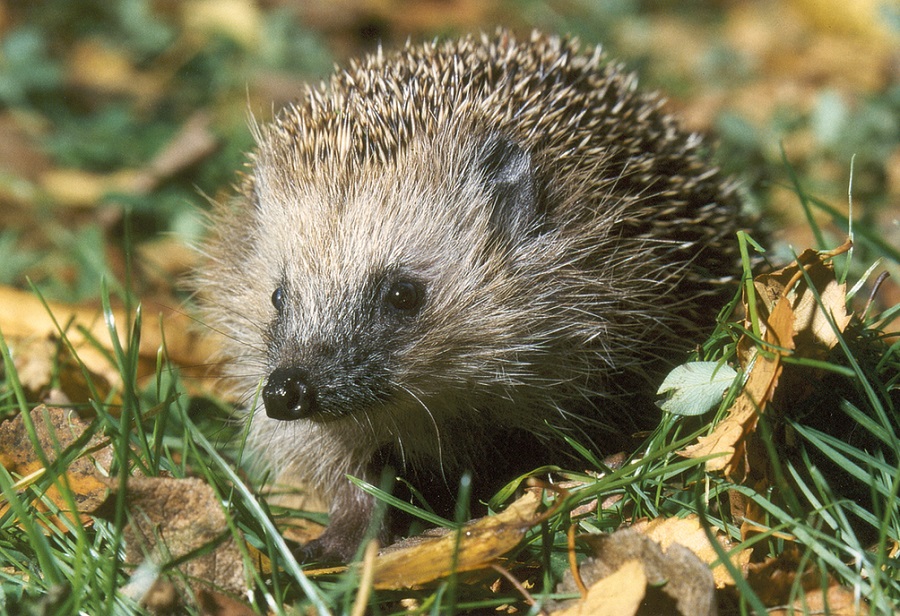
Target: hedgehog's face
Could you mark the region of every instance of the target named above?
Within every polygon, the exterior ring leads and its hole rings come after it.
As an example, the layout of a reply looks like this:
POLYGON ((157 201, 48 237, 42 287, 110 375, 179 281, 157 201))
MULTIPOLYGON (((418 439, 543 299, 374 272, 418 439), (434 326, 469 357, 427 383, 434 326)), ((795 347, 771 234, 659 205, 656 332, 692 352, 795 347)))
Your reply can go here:
POLYGON ((392 367, 396 361, 396 354, 403 341, 415 339, 421 329, 420 316, 428 304, 428 282, 415 274, 401 271, 374 271, 365 279, 338 280, 321 278, 299 282, 287 274, 270 296, 274 314, 267 331, 268 363, 271 370, 262 393, 266 414, 272 418, 282 420, 309 419, 316 421, 329 421, 389 402, 396 388, 392 367))
POLYGON ((506 138, 494 136, 475 144, 454 159, 423 145, 382 169, 352 170, 344 177, 316 181, 316 186, 287 186, 279 175, 257 171, 257 206, 259 266, 251 270, 265 272, 255 286, 270 306, 265 342, 269 374, 262 395, 267 416, 281 420, 332 421, 348 417, 371 424, 378 422, 378 413, 413 413, 443 414, 489 381, 508 379, 516 370, 499 364, 522 351, 502 337, 522 326, 513 310, 503 309, 511 294, 523 291, 512 288, 517 246, 534 244, 526 237, 537 233, 540 216, 529 155, 506 138))

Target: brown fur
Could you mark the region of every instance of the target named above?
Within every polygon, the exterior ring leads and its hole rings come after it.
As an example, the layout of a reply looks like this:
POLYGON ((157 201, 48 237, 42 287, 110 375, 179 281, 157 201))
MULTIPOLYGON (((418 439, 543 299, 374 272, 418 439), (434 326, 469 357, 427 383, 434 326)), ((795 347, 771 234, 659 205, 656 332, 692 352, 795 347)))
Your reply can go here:
MULTIPOLYGON (((493 36, 414 46, 357 62, 280 113, 273 123, 257 130, 258 145, 240 195, 214 213, 207 264, 198 275, 205 322, 228 337, 222 356, 247 399, 277 369, 298 370, 309 407, 286 405, 303 416, 289 421, 267 418, 264 407, 249 410, 251 447, 278 473, 296 475, 332 503, 330 527, 309 553, 348 559, 365 532, 374 503, 345 480, 347 473, 378 483, 381 453, 389 449, 407 466, 448 471, 478 464, 500 430, 545 431, 545 424, 586 427, 635 410, 622 396, 689 348, 690 337, 713 320, 716 297, 738 272, 735 231, 743 226, 734 186, 707 162, 699 138, 681 131, 656 95, 638 92, 634 78, 593 50, 583 53, 573 41, 535 34, 523 41, 501 31, 493 36), (388 297, 398 289, 415 288, 413 310, 397 309, 388 297), (270 299, 277 288, 283 289, 277 310, 270 299)), ((284 388, 265 392, 272 407, 285 407, 284 388)))

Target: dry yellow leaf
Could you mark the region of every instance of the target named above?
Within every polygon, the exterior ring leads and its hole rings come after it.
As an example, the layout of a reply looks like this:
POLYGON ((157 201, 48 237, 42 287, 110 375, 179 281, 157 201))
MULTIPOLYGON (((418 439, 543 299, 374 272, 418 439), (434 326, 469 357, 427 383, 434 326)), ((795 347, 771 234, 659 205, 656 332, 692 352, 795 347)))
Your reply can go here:
POLYGON ((210 129, 211 120, 207 113, 201 111, 192 115, 146 165, 138 169, 122 169, 109 173, 96 173, 70 168, 55 168, 44 171, 39 177, 39 186, 60 206, 89 209, 97 206, 105 196, 111 193, 123 193, 137 195, 147 194, 154 190, 162 181, 179 173, 211 155, 218 147, 219 141, 210 129))
POLYGON ((856 616, 870 613, 869 607, 864 598, 858 598, 851 589, 840 586, 832 576, 819 570, 805 561, 801 549, 795 546, 789 548, 777 558, 771 558, 763 562, 750 564, 747 569, 747 580, 763 603, 774 608, 768 613, 786 616, 790 614, 832 614, 836 616, 856 616))
MULTIPOLYGON (((91 372, 114 384, 120 383, 120 375, 104 354, 90 342, 89 338, 78 330, 83 327, 106 350, 112 350, 110 335, 100 306, 85 307, 48 301, 49 312, 35 295, 9 287, 0 287, 0 330, 9 345, 15 352, 19 344, 26 346, 37 340, 58 340, 58 333, 51 314, 62 327, 68 326, 67 337, 79 358, 91 372)), ((183 367, 188 373, 200 373, 199 366, 204 366, 214 350, 209 337, 200 337, 188 315, 162 306, 158 312, 165 326, 165 339, 169 360, 183 367)), ((154 374, 158 351, 163 344, 163 332, 156 314, 145 309, 140 344, 140 355, 143 362, 142 376, 154 374)), ((114 309, 113 313, 121 343, 125 344, 125 328, 129 320, 123 310, 114 309)), ((29 372, 29 380, 40 381, 39 376, 29 372)))
POLYGON ((95 39, 79 40, 73 47, 69 55, 69 62, 67 75, 69 80, 73 85, 110 92, 123 92, 127 93, 133 91, 134 83, 139 76, 124 49, 116 49, 102 44, 95 39))
MULTIPOLYGON (((796 263, 775 272, 757 277, 754 282, 758 297, 759 323, 767 348, 765 353, 759 352, 746 336, 739 341, 739 354, 743 365, 752 365, 743 390, 724 420, 717 425, 711 434, 704 436, 680 453, 686 457, 694 458, 723 454, 705 463, 708 471, 724 470, 733 480, 740 481, 749 474, 751 468, 747 456, 747 437, 755 431, 759 415, 773 396, 783 370, 781 357, 787 355, 809 358, 823 358, 838 340, 832 321, 841 332, 851 320, 846 308, 845 285, 836 283, 833 267, 825 260, 850 248, 848 243, 825 254, 810 249, 801 254, 796 263), (806 281, 807 276, 818 295, 818 300, 806 281)), ((748 320, 744 327, 752 329, 748 320)))
POLYGON ((224 34, 248 48, 256 45, 261 35, 262 19, 259 8, 256 3, 249 0, 191 0, 182 4, 182 18, 185 29, 192 31, 224 34))
MULTIPOLYGON (((684 518, 658 518, 648 521, 639 521, 631 527, 659 543, 664 551, 668 550, 671 545, 678 544, 690 549, 700 560, 709 565, 719 559, 718 553, 710 542, 698 516, 692 514, 684 518)), ((717 589, 735 584, 725 565, 721 563, 712 570, 714 582, 717 589)), ((731 562, 739 570, 743 570, 749 561, 752 550, 746 549, 732 555, 731 562)), ((726 538, 719 533, 717 539, 722 547, 727 551, 730 547, 726 538)))
POLYGON ((850 2, 843 0, 792 0, 793 4, 802 10, 806 16, 824 32, 840 32, 857 36, 869 42, 874 40, 885 42, 898 39, 896 30, 889 25, 889 21, 884 18, 890 0, 854 0, 850 2))
POLYGON ((94 208, 106 194, 112 192, 136 192, 134 188, 140 177, 140 173, 132 170, 119 171, 107 174, 97 173, 74 169, 59 168, 46 171, 40 177, 40 184, 44 191, 59 205, 76 208, 94 208))
POLYGON ((831 616, 863 616, 871 613, 868 605, 863 601, 858 600, 854 592, 834 582, 824 590, 816 589, 808 591, 802 599, 795 599, 790 608, 773 608, 767 612, 768 616, 794 616, 798 614, 827 614, 831 616))
MULTIPOLYGON (((777 351, 773 348, 769 354, 758 353, 742 392, 731 408, 727 417, 717 425, 711 434, 699 438, 697 443, 686 448, 679 455, 691 458, 696 458, 719 454, 725 454, 707 461, 706 468, 710 471, 725 470, 728 475, 743 475, 747 470, 741 466, 745 460, 746 448, 745 438, 755 430, 759 414, 771 398, 782 370, 781 356, 788 351, 777 351)), ((789 299, 778 301, 767 321, 768 326, 765 332, 766 341, 777 347, 788 350, 793 347, 793 312, 789 299)))
MULTIPOLYGON (((582 561, 578 567, 579 576, 585 585, 591 586, 612 576, 629 562, 635 561, 640 564, 646 587, 640 591, 645 595, 640 604, 640 614, 663 614, 699 616, 713 616, 716 612, 715 587, 714 578, 707 565, 688 548, 678 543, 671 543, 665 551, 659 543, 634 528, 626 528, 607 535, 591 535, 580 537, 581 542, 589 548, 588 557, 582 561)), ((636 591, 632 586, 611 586, 609 593, 604 599, 608 602, 616 602, 621 598, 617 596, 620 591, 630 598, 636 591)), ((570 570, 565 573, 557 592, 572 592, 577 585, 570 570)), ((576 602, 569 600, 561 603, 560 607, 573 607, 576 602)))
POLYGON ((630 616, 636 614, 646 593, 647 579, 641 562, 635 559, 627 561, 614 573, 591 585, 586 596, 576 604, 566 609, 552 612, 552 616, 630 616))
MULTIPOLYGON (((782 295, 790 301, 794 314, 795 355, 799 357, 818 358, 824 357, 837 343, 838 339, 828 317, 833 319, 838 330, 843 332, 850 320, 846 307, 846 284, 837 282, 832 264, 825 260, 832 254, 838 254, 850 248, 849 242, 829 253, 822 253, 809 249, 803 252, 794 264, 773 272, 757 276, 754 281, 758 301, 757 305, 762 317, 760 325, 764 334, 767 326, 766 316, 771 313, 782 295), (806 281, 807 276, 816 292, 812 292, 806 281), (806 277, 801 274, 801 267, 806 271, 806 277)), ((750 340, 744 336, 739 344, 743 364, 748 363, 755 351, 750 340)), ((744 324, 748 330, 752 326, 748 319, 744 324)))
POLYGON ((466 525, 458 532, 450 532, 438 537, 414 538, 414 545, 393 548, 378 556, 374 564, 374 587, 384 589, 398 589, 418 586, 449 575, 455 561, 455 570, 459 572, 471 571, 487 567, 498 558, 516 546, 532 526, 538 522, 537 510, 541 502, 538 491, 529 491, 499 514, 478 519, 466 525))

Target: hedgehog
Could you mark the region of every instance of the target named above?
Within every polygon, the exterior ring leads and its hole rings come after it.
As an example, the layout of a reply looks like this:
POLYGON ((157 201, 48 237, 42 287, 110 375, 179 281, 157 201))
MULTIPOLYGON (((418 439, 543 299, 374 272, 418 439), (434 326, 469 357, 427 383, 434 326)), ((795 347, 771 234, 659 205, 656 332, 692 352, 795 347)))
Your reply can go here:
POLYGON ((653 385, 663 370, 687 354, 694 338, 714 321, 717 302, 732 291, 740 267, 735 232, 747 226, 736 183, 711 163, 702 138, 681 129, 658 94, 639 91, 635 77, 597 48, 584 48, 576 39, 538 33, 523 37, 503 31, 406 46, 390 54, 380 49, 305 91, 264 126, 253 125, 256 142, 234 196, 213 208, 204 262, 196 276, 203 323, 224 335, 219 359, 245 403, 249 448, 274 476, 301 483, 329 504, 329 524, 321 536, 301 548, 304 558, 347 561, 372 527, 387 541, 389 524, 373 519, 376 501, 347 480, 350 475, 377 485, 385 468, 437 478, 432 484, 452 487, 460 472, 496 469, 505 442, 559 430, 579 433, 599 443, 625 419, 644 419, 653 415, 653 385))

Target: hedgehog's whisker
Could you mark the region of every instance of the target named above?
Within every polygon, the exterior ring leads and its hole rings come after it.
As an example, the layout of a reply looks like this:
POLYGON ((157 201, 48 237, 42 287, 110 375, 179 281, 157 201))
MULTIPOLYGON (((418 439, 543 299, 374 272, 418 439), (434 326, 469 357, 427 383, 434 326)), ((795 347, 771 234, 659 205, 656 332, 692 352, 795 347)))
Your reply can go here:
POLYGON ((434 429, 436 441, 438 466, 441 472, 442 478, 446 484, 447 479, 445 473, 445 469, 443 453, 442 436, 440 426, 435 417, 433 412, 426 403, 409 388, 401 384, 396 384, 412 397, 422 408, 426 413, 434 429))

